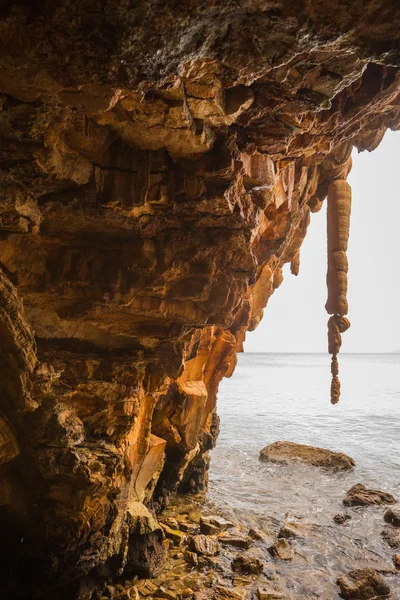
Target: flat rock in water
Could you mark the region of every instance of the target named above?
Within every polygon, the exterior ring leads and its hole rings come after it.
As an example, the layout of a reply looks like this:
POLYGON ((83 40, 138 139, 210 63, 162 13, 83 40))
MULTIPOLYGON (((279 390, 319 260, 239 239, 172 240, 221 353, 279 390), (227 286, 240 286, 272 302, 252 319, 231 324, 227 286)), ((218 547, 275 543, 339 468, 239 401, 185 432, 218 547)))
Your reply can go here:
POLYGON ((350 572, 337 580, 337 585, 339 586, 342 597, 348 600, 371 600, 375 598, 382 598, 390 596, 390 589, 376 570, 371 568, 365 568, 363 569, 355 570, 350 572))
POLYGON ((240 533, 229 532, 227 533, 223 533, 218 536, 218 541, 223 545, 227 545, 242 549, 248 549, 253 543, 253 539, 249 535, 245 535, 240 533))
POLYGON ((206 556, 214 556, 220 552, 220 546, 218 542, 202 534, 200 534, 192 537, 189 542, 189 546, 190 550, 198 554, 206 556))
POLYGON ((387 523, 389 523, 396 527, 400 527, 400 510, 398 509, 392 509, 390 508, 385 512, 384 519, 387 523))
POLYGON ((270 588, 262 587, 264 588, 258 588, 257 591, 257 596, 258 600, 287 600, 287 596, 281 592, 270 588))
POLYGON ((283 441, 278 441, 263 448, 260 453, 259 460, 285 464, 290 464, 295 462, 299 462, 336 471, 351 470, 355 465, 354 460, 343 453, 336 452, 321 448, 283 441))
POLYGON ((365 485, 359 483, 349 489, 343 502, 344 506, 362 506, 375 505, 396 504, 396 499, 391 494, 378 490, 367 489, 365 485))

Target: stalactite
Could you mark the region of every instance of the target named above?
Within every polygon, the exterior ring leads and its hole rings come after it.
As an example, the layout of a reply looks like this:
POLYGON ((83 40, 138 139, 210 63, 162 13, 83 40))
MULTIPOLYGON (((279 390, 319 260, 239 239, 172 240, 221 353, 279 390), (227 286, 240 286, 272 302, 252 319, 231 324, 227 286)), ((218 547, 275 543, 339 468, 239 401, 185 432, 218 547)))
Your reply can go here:
POLYGON ((342 340, 340 335, 350 327, 350 322, 344 315, 348 313, 347 292, 347 279, 348 265, 346 253, 348 244, 351 206, 351 187, 345 180, 335 180, 329 185, 328 192, 327 227, 328 236, 328 266, 327 277, 328 297, 326 305, 327 312, 332 315, 328 322, 328 352, 332 354, 331 369, 332 378, 331 389, 331 401, 334 405, 339 401, 340 393, 340 382, 338 377, 339 371, 337 356, 340 350, 342 340))

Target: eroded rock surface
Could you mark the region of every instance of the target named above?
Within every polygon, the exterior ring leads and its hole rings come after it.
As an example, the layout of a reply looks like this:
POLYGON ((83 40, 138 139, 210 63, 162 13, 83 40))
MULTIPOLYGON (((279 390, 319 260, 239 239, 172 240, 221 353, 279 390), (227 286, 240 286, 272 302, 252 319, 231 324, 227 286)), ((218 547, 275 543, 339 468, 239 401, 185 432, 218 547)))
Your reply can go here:
POLYGON ((207 485, 208 454, 218 435, 216 399, 220 379, 232 374, 247 331, 256 328, 271 295, 282 282, 282 266, 289 262, 295 276, 300 270, 300 248, 313 212, 319 210, 328 192, 346 180, 353 148, 373 151, 388 128, 400 128, 398 67, 400 63, 398 2, 384 0, 354 1, 345 5, 319 0, 307 3, 254 1, 170 2, 81 1, 35 2, 6 0, 0 3, 0 519, 4 544, 12 558, 1 563, 0 592, 30 598, 67 586, 70 599, 92 575, 105 578, 147 567, 134 562, 142 549, 151 571, 162 558, 163 533, 155 517, 176 490, 195 491, 207 485))
POLYGON ((294 462, 299 462, 336 471, 351 470, 355 464, 354 460, 343 453, 331 451, 326 449, 284 441, 279 441, 271 444, 262 449, 260 453, 260 460, 267 462, 271 462, 285 464, 290 464, 294 462))
POLYGON ((340 578, 337 581, 342 597, 348 600, 366 600, 376 598, 390 597, 390 588, 375 569, 366 568, 352 571, 340 578))

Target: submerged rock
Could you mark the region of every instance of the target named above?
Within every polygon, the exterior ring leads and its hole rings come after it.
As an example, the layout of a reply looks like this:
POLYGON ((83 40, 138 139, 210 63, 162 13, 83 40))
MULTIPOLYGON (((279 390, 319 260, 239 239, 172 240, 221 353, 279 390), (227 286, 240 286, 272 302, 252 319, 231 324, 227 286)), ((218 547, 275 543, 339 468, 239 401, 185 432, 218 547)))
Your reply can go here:
POLYGON ((384 520, 388 523, 392 524, 395 527, 400 527, 400 510, 398 509, 392 509, 390 508, 385 512, 384 516, 384 520))
POLYGON ((363 568, 365 569, 353 570, 337 580, 337 585, 339 586, 342 597, 348 600, 367 600, 377 598, 388 597, 390 594, 390 589, 376 570, 371 568, 363 568))
POLYGON ((400 547, 400 530, 396 528, 390 526, 386 526, 381 533, 382 537, 392 549, 399 549, 400 547))
POLYGON ((341 513, 337 514, 333 517, 333 520, 336 524, 341 525, 345 524, 350 520, 352 519, 351 515, 345 513, 339 514, 341 513))
POLYGON ((266 461, 284 464, 289 464, 299 462, 336 471, 349 470, 355 466, 354 460, 345 454, 321 448, 284 441, 278 441, 267 446, 261 450, 259 457, 261 461, 266 461))
POLYGON ((248 549, 253 544, 253 540, 250 536, 239 533, 225 533, 221 534, 218 538, 219 542, 224 545, 227 545, 242 549, 248 549))
POLYGON ((394 554, 393 557, 393 563, 396 568, 396 569, 400 569, 400 554, 394 554))
POLYGON ((344 506, 362 506, 375 505, 396 504, 396 499, 391 494, 380 490, 367 489, 365 485, 358 483, 349 489, 343 502, 344 506))
POLYGON ((235 572, 239 572, 249 574, 260 574, 263 570, 263 563, 259 557, 255 554, 251 552, 244 552, 235 557, 232 562, 232 568, 235 572))

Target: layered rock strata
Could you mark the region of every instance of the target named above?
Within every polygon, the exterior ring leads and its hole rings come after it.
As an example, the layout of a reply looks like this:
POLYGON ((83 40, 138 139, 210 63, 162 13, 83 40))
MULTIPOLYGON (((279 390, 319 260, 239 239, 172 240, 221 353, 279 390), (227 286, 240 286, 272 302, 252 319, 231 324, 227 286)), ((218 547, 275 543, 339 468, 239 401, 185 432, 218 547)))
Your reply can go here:
POLYGON ((6 0, 0 3, 0 478, 0 518, 7 555, 1 564, 1 584, 10 596, 41 597, 55 588, 85 591, 85 577, 109 577, 124 572, 155 573, 163 561, 163 533, 155 516, 175 490, 194 491, 206 485, 208 456, 217 436, 216 395, 222 377, 231 375, 246 334, 257 326, 270 296, 282 281, 282 265, 290 262, 293 274, 299 272, 301 244, 311 218, 330 190, 345 184, 352 148, 374 150, 387 129, 400 127, 399 87, 400 39, 397 2, 378 0, 347 3, 243 0, 199 2, 60 1, 32 2, 6 0))

